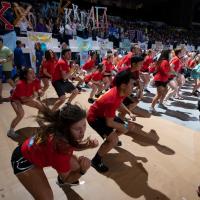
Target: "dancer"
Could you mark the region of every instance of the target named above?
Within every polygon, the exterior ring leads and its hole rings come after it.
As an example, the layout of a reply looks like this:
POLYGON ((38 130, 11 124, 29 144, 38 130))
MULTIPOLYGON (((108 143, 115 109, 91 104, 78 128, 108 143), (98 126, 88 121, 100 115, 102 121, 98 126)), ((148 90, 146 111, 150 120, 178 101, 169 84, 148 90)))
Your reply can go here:
POLYGON ((116 117, 115 116, 116 111, 120 106, 127 111, 131 118, 132 114, 122 103, 125 97, 129 96, 131 94, 133 85, 131 78, 131 73, 127 71, 123 71, 116 75, 115 84, 116 86, 111 89, 106 93, 99 98, 90 108, 87 115, 87 120, 89 124, 104 140, 104 142, 99 149, 95 156, 92 160, 92 165, 97 171, 102 173, 108 171, 108 167, 103 163, 102 159, 110 150, 116 146, 119 140, 118 136, 127 132, 133 128, 131 123, 127 123, 123 122, 120 118, 116 117))
POLYGON ((163 104, 163 102, 168 90, 167 87, 168 82, 170 75, 170 67, 169 62, 170 52, 172 51, 168 50, 163 50, 157 62, 156 67, 156 71, 154 77, 155 85, 157 89, 157 93, 153 99, 151 106, 149 111, 152 113, 152 112, 156 112, 155 107, 159 100, 159 107, 163 109, 167 109, 166 108, 163 104))
POLYGON ((55 103, 52 109, 55 110, 57 109, 65 102, 66 98, 65 93, 69 93, 71 94, 68 100, 69 103, 71 103, 73 99, 77 96, 79 92, 78 90, 69 80, 72 76, 73 74, 70 73, 70 67, 69 62, 71 58, 71 50, 69 49, 63 49, 61 55, 62 56, 57 63, 55 69, 52 79, 52 84, 56 91, 59 98, 55 103))
POLYGON ((177 96, 179 92, 178 93, 179 86, 177 81, 179 80, 177 78, 182 66, 181 67, 181 62, 180 58, 182 57, 182 49, 176 49, 175 51, 174 49, 175 56, 173 56, 172 60, 170 62, 171 74, 169 78, 169 82, 168 84, 170 88, 170 89, 165 99, 165 101, 172 100, 174 100, 171 98, 176 97, 178 99, 183 99, 181 98, 183 97, 177 96))
POLYGON ((43 91, 45 92, 49 87, 49 80, 51 80, 54 72, 57 61, 55 57, 55 55, 53 51, 51 50, 47 50, 45 53, 45 58, 42 62, 40 70, 40 77, 43 83, 43 91))
POLYGON ((140 76, 143 82, 144 91, 148 93, 150 93, 150 91, 148 89, 148 85, 150 81, 150 77, 149 68, 150 66, 153 62, 153 52, 150 48, 147 52, 147 55, 145 57, 142 68, 141 67, 141 71, 140 76))
POLYGON ((97 71, 91 74, 86 76, 85 79, 86 84, 90 84, 88 83, 91 82, 90 88, 91 86, 92 90, 90 93, 90 96, 88 100, 89 103, 93 103, 96 101, 93 98, 95 94, 99 94, 102 90, 104 86, 103 81, 102 83, 103 78, 103 74, 102 73, 103 69, 103 65, 101 64, 99 64, 97 68, 97 71))
POLYGON ((14 172, 18 179, 21 183, 35 199, 48 200, 53 200, 53 193, 43 169, 45 167, 52 167, 58 172, 58 184, 62 187, 66 185, 79 185, 79 178, 86 173, 90 166, 90 160, 83 156, 77 157, 73 155, 73 150, 82 150, 97 147, 99 142, 96 140, 88 139, 84 141, 83 139, 86 128, 86 111, 82 109, 78 106, 67 103, 67 104, 57 111, 53 111, 44 106, 44 108, 37 120, 41 122, 42 126, 36 135, 28 139, 20 146, 15 149, 12 155, 11 161, 14 172))
POLYGON ((82 69, 86 71, 88 73, 90 73, 94 71, 95 69, 97 57, 96 52, 92 51, 90 53, 90 57, 82 67, 82 69))
POLYGON ((20 79, 17 84, 15 89, 13 91, 11 98, 11 104, 16 114, 16 117, 12 120, 9 131, 8 130, 7 136, 13 139, 15 139, 19 137, 19 136, 14 130, 15 128, 19 123, 22 119, 24 115, 24 112, 23 105, 26 105, 37 109, 41 111, 42 109, 42 104, 37 100, 35 98, 43 95, 43 91, 41 89, 40 82, 39 80, 35 78, 35 74, 32 68, 25 68, 21 70, 21 75, 20 79))
POLYGON ((200 92, 198 90, 200 87, 200 62, 198 65, 193 68, 191 75, 195 82, 195 84, 192 91, 192 95, 198 97, 200 92))
MULTIPOLYGON (((125 69, 131 72, 133 81, 133 88, 135 92, 135 94, 132 93, 132 94, 124 99, 123 104, 132 112, 136 107, 141 99, 142 99, 143 95, 143 86, 140 80, 139 74, 140 70, 143 65, 144 58, 140 56, 133 56, 131 59, 131 68, 125 69)), ((122 120, 126 120, 125 119, 126 112, 123 112, 123 110, 119 110, 119 113, 118 118, 119 116, 122 120)))

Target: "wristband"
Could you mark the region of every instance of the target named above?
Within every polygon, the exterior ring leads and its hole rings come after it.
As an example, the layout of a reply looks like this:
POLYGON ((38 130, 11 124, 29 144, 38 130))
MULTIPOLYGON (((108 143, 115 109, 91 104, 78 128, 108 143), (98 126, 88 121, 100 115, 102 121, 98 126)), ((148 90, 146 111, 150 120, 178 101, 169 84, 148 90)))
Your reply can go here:
POLYGON ((127 130, 128 128, 128 123, 126 122, 124 122, 124 126, 127 130))
POLYGON ((85 173, 87 173, 82 170, 80 170, 80 174, 83 175, 84 175, 85 173))

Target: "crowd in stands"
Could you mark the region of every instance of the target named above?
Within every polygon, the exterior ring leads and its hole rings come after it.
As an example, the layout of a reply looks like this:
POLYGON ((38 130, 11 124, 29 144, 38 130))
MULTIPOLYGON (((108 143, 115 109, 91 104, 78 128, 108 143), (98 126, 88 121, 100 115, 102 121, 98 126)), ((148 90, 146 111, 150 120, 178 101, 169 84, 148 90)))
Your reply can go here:
MULTIPOLYGON (((200 45, 199 44, 199 31, 179 29, 178 28, 169 26, 164 23, 160 23, 137 21, 128 21, 118 17, 108 16, 108 22, 107 26, 101 27, 101 23, 99 28, 86 27, 76 20, 72 20, 70 24, 65 22, 64 14, 58 14, 58 11, 52 8, 42 12, 43 3, 39 3, 33 2, 32 6, 31 11, 35 17, 36 21, 31 21, 34 23, 29 23, 25 20, 22 20, 19 24, 19 26, 15 29, 18 35, 26 35, 26 32, 29 30, 40 32, 46 32, 53 33, 53 37, 57 38, 62 42, 76 37, 77 36, 85 38, 91 37, 95 40, 97 36, 101 38, 108 38, 114 42, 114 47, 119 47, 119 42, 127 38, 132 42, 141 42, 148 41, 150 47, 155 41, 159 41, 165 44, 170 44, 174 45, 179 44, 188 44, 196 46, 200 45)), ((14 21, 14 13, 11 11, 6 14, 8 19, 12 22, 14 21)))

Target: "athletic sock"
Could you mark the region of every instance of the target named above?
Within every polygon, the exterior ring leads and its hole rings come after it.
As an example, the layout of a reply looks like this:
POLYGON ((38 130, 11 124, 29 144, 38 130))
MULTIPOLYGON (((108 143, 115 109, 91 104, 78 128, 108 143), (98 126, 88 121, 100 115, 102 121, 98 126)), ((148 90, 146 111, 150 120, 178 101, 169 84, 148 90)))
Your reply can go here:
POLYGON ((95 156, 92 160, 94 163, 101 163, 102 162, 102 158, 101 157, 98 153, 98 151, 95 156))

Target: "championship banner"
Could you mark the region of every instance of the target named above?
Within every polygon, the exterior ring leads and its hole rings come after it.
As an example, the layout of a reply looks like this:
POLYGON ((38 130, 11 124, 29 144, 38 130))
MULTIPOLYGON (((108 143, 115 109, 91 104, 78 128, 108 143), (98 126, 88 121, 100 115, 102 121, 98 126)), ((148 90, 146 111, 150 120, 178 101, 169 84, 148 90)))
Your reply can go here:
POLYGON ((16 46, 16 41, 17 39, 15 31, 13 31, 9 33, 2 36, 4 43, 7 47, 13 51, 14 51, 14 50, 16 46))
POLYGON ((162 42, 156 41, 155 44, 155 50, 162 50, 163 48, 163 46, 162 42))
POLYGON ((88 51, 92 49, 92 38, 91 37, 87 39, 83 39, 79 37, 77 37, 77 44, 79 52, 88 51))
POLYGON ((0 7, 1 5, 0 10, 0 21, 2 21, 4 23, 6 31, 7 30, 13 30, 14 28, 14 26, 4 17, 4 13, 5 14, 7 10, 11 9, 11 4, 8 2, 1 2, 0 7))
POLYGON ((104 39, 97 37, 97 40, 100 50, 108 50, 109 48, 109 40, 108 39, 104 39))
POLYGON ((31 64, 35 71, 36 64, 35 66, 36 59, 35 52, 35 43, 39 42, 41 45, 42 50, 45 51, 47 49, 52 49, 53 47, 53 43, 51 42, 52 40, 52 33, 35 32, 27 32, 28 42, 28 46, 30 49, 30 56, 31 64))
POLYGON ((80 52, 80 66, 81 66, 85 65, 83 64, 86 63, 87 60, 89 56, 88 57, 88 52, 86 51, 82 51, 84 52, 80 52))
POLYGON ((128 38, 124 38, 126 39, 123 39, 121 44, 121 48, 127 51, 130 51, 131 45, 131 43, 129 39, 128 38))
POLYGON ((142 50, 145 50, 143 51, 147 50, 148 46, 146 42, 140 43, 142 42, 138 42, 138 44, 142 50))

